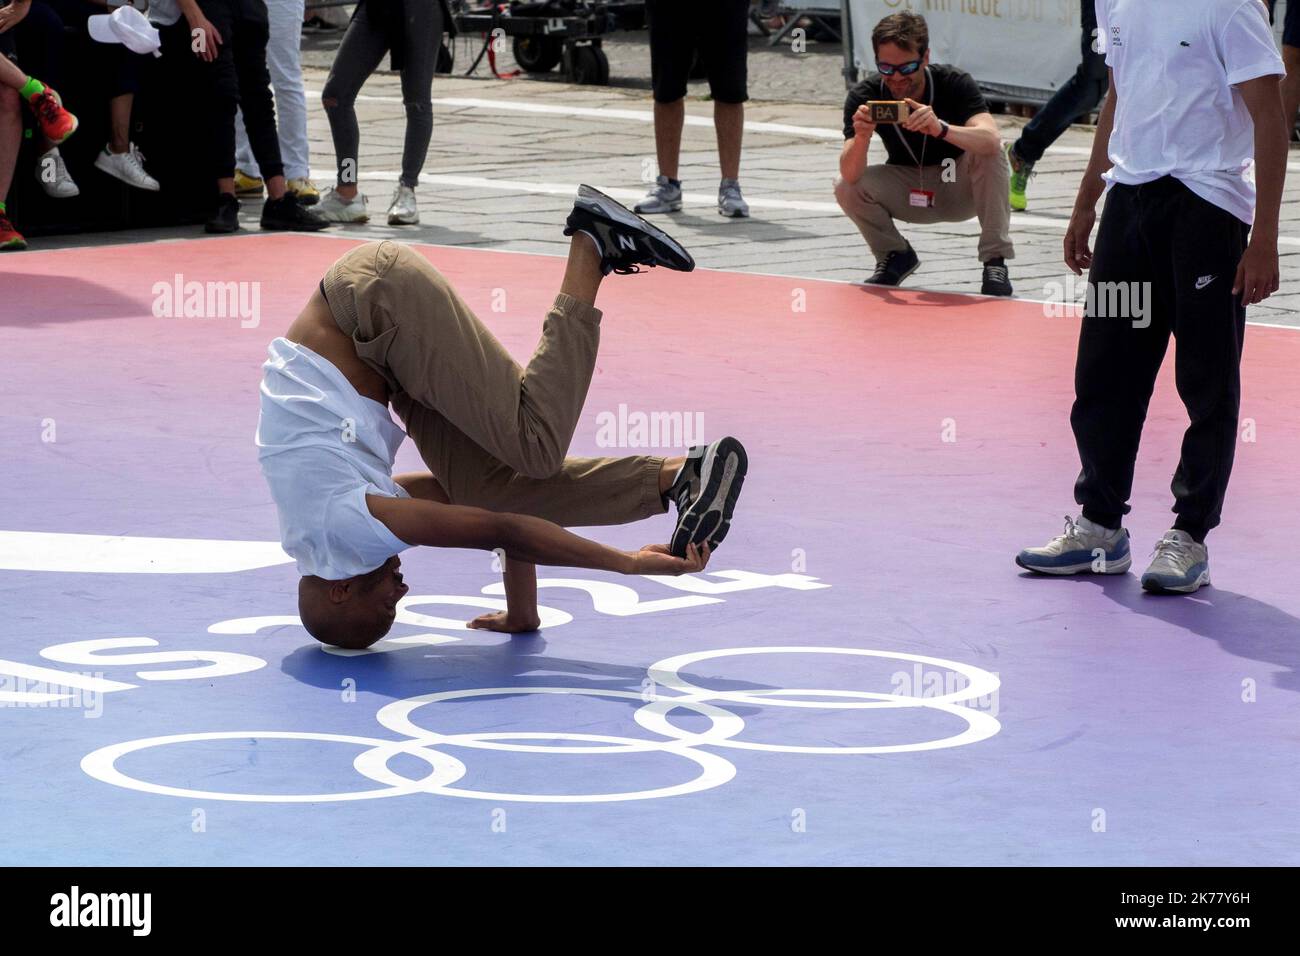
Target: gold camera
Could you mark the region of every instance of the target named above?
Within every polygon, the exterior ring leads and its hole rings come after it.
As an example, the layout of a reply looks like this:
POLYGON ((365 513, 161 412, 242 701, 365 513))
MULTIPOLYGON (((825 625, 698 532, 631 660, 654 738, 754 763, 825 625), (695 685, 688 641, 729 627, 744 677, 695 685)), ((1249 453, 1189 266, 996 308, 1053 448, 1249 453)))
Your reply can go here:
POLYGON ((885 100, 883 101, 868 101, 864 104, 867 106, 871 122, 875 124, 897 124, 905 122, 908 118, 911 109, 905 101, 885 100))

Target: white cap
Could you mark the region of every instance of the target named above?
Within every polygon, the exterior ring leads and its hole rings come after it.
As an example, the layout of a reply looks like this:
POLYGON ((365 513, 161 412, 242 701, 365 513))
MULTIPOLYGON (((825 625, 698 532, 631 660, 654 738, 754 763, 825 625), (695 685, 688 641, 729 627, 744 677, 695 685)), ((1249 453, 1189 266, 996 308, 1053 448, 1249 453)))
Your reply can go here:
POLYGON ((89 16, 88 21, 88 31, 93 40, 104 43, 121 43, 134 52, 140 54, 152 53, 156 57, 160 56, 160 38, 157 29, 151 25, 143 13, 131 6, 121 6, 111 14, 89 16))

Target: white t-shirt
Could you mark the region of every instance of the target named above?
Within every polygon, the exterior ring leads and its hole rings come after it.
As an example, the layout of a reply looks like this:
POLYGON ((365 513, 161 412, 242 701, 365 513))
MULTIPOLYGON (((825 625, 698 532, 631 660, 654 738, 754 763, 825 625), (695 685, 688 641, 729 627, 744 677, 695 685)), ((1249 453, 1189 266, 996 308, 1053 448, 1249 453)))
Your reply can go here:
POLYGON ((364 496, 410 497, 391 477, 396 452, 406 434, 391 419, 387 407, 359 394, 335 365, 301 345, 277 337, 269 346, 260 391, 260 413, 256 437, 259 461, 278 509, 282 547, 296 560, 299 573, 331 580, 345 579, 374 570, 392 556, 410 547, 370 513, 364 496))
POLYGON ((150 0, 147 11, 147 17, 152 23, 163 26, 169 26, 176 23, 183 15, 177 0, 150 0))
POLYGON ((1253 178, 1254 126, 1248 109, 1234 85, 1262 76, 1286 74, 1262 0, 1096 0, 1099 51, 1104 52, 1118 91, 1118 107, 1107 152, 1113 166, 1104 176, 1108 188, 1115 183, 1139 185, 1170 174, 1199 196, 1250 224, 1254 219, 1255 191, 1253 178))

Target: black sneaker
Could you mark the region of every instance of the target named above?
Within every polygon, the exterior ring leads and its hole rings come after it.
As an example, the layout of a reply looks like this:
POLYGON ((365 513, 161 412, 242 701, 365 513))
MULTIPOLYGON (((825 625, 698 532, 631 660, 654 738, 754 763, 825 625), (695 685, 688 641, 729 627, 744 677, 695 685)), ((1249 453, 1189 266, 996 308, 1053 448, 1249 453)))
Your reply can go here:
POLYGON ((587 185, 581 185, 563 235, 570 236, 579 231, 591 236, 600 251, 602 262, 602 273, 632 274, 643 271, 639 266, 662 266, 677 271, 690 272, 696 267, 693 258, 681 245, 661 230, 602 193, 587 185))
POLYGON ((865 284, 895 287, 899 285, 918 268, 920 261, 913 248, 909 245, 906 250, 891 252, 878 262, 872 275, 864 280, 865 284))
POLYGON ((1009 273, 1003 257, 998 257, 988 261, 984 264, 981 294, 992 296, 1010 296, 1014 293, 1009 278, 1009 273))
POLYGON ((681 472, 665 495, 677 505, 678 523, 669 544, 670 552, 679 557, 686 557, 688 544, 707 541, 712 550, 727 536, 731 519, 747 470, 747 455, 741 443, 733 437, 726 437, 707 446, 691 447, 681 472))
POLYGON ((329 227, 331 223, 302 205, 294 194, 288 191, 278 199, 267 199, 263 206, 260 223, 262 229, 269 230, 304 231, 317 231, 329 227))
POLYGON ((240 208, 239 200, 233 193, 220 193, 214 213, 205 224, 205 232, 213 234, 233 233, 240 228, 238 216, 240 208))

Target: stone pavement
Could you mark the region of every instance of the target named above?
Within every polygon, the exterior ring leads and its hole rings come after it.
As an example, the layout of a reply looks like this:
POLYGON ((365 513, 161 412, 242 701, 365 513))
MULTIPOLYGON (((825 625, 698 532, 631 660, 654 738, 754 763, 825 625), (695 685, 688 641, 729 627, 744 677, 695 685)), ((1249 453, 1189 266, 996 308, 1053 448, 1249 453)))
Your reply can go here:
MULTIPOLYGON (((358 106, 362 129, 361 184, 370 201, 372 223, 335 229, 350 235, 562 255, 567 243, 559 231, 576 185, 585 181, 631 205, 655 172, 645 39, 634 36, 607 43, 615 86, 570 86, 558 74, 497 81, 480 64, 477 77, 439 76, 434 85, 434 135, 418 195, 423 219, 419 227, 388 227, 382 217, 399 172, 404 119, 398 76, 381 71, 367 83, 358 106)), ((872 268, 865 244, 835 203, 832 191, 841 141, 842 63, 836 44, 813 45, 801 56, 754 39, 750 62, 751 88, 741 181, 753 211, 751 220, 726 220, 716 213, 717 163, 706 84, 692 84, 681 158, 686 207, 661 223, 693 252, 700 267, 858 281, 872 268)), ((1044 158, 1030 187, 1030 211, 1012 216, 1017 258, 1009 265, 1018 298, 1045 299, 1067 281, 1060 254, 1063 231, 1092 138, 1091 128, 1075 127, 1044 158)), ((971 222, 905 228, 923 263, 907 287, 956 292, 978 292, 981 269, 975 255, 977 223, 971 222)), ((1294 152, 1282 221, 1283 286, 1280 293, 1250 311, 1250 321, 1300 326, 1300 154, 1294 152)), ((333 152, 319 97, 338 33, 309 37, 304 41, 314 176, 322 188, 332 180, 333 152)), ((92 236, 92 242, 121 242, 197 233, 193 228, 92 236)), ((463 73, 478 50, 465 39, 456 45, 457 73, 463 73)), ((1004 139, 1014 139, 1023 120, 999 115, 1004 139)), ((86 244, 88 236, 34 242, 33 248, 86 244)), ((257 204, 244 203, 244 226, 256 229, 257 204)), ((507 53, 500 67, 514 67, 507 53)))

